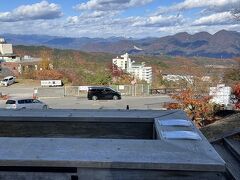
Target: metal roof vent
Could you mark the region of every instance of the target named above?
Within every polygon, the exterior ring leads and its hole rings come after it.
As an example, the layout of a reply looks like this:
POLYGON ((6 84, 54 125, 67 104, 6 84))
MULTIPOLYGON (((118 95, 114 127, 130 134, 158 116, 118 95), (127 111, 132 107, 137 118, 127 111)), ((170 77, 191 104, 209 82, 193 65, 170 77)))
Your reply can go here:
POLYGON ((159 124, 162 126, 183 126, 187 127, 192 126, 192 124, 189 120, 183 119, 168 119, 164 120, 158 120, 159 124))
POLYGON ((198 135, 198 133, 190 131, 162 131, 161 133, 163 138, 165 139, 169 139, 173 140, 171 139, 184 140, 182 139, 191 140, 199 140, 203 139, 198 135))

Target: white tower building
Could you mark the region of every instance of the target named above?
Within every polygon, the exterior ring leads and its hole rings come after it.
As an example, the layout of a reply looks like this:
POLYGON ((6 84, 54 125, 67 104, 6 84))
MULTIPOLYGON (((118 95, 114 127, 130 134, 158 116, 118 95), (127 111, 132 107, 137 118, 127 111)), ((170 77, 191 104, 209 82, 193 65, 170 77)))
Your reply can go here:
POLYGON ((144 62, 140 65, 135 65, 133 60, 132 62, 131 60, 128 53, 121 55, 121 58, 117 57, 117 58, 112 59, 112 63, 114 64, 126 72, 130 73, 131 74, 136 78, 141 80, 145 80, 147 83, 151 83, 152 81, 152 67, 146 67, 144 62))

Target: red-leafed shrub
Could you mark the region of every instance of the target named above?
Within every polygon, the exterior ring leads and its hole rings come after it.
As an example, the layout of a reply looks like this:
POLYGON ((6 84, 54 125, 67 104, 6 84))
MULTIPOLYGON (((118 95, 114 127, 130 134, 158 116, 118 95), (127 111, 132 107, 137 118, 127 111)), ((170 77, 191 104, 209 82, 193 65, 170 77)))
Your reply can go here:
POLYGON ((240 83, 238 83, 238 84, 234 86, 233 91, 234 94, 238 101, 237 101, 235 105, 236 109, 240 109, 240 83))
POLYGON ((55 70, 42 70, 40 71, 36 71, 36 79, 41 80, 46 80, 50 79, 59 80, 63 78, 63 75, 59 72, 55 70))
POLYGON ((209 96, 200 96, 195 94, 192 90, 188 89, 188 90, 181 91, 180 93, 170 96, 178 102, 176 103, 171 103, 167 105, 167 108, 170 109, 181 109, 185 111, 188 115, 195 123, 198 127, 201 127, 212 122, 213 122, 215 110, 215 105, 210 102, 211 97, 209 96))

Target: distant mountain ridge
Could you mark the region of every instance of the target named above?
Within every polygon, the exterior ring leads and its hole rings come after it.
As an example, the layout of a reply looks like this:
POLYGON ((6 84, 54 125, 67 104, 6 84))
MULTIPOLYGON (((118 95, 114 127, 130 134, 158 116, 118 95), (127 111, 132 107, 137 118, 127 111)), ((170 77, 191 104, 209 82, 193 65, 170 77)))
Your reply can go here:
POLYGON ((101 38, 90 38, 86 37, 76 38, 62 37, 39 35, 21 35, 5 34, 1 35, 8 41, 6 42, 12 43, 15 45, 41 45, 54 48, 65 49, 72 49, 84 51, 89 52, 105 52, 110 53, 119 54, 127 52, 131 54, 158 55, 184 56, 191 57, 198 56, 202 57, 219 58, 231 58, 240 56, 240 33, 235 31, 230 31, 222 30, 212 35, 206 32, 200 32, 192 35, 185 32, 175 34, 175 35, 158 38, 152 38, 136 39, 119 37, 101 38))

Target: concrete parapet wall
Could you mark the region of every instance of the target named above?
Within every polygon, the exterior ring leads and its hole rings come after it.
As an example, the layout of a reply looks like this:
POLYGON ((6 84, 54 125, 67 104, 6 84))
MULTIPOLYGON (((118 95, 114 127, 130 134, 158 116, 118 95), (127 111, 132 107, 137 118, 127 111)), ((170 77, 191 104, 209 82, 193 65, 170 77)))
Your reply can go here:
POLYGON ((136 123, 118 122, 114 123, 106 122, 76 122, 78 121, 72 122, 60 122, 54 121, 56 122, 48 121, 50 122, 38 121, 27 122, 0 122, 0 137, 63 137, 86 138, 96 138, 119 139, 153 139, 153 123, 146 122, 140 123, 134 122, 136 123))
POLYGON ((1 146, 0 151, 0 179, 43 180, 63 180, 67 179, 72 180, 82 179, 91 180, 113 180, 117 179, 126 180, 135 179, 139 180, 174 179, 181 179, 185 180, 196 179, 225 179, 225 163, 201 133, 186 116, 182 111, 178 111, 128 110, 52 110, 14 111, 0 110, 0 142, 1 146), (184 138, 170 139, 162 135, 167 131, 191 131, 198 135, 200 139, 188 139, 184 138), (176 126, 165 127, 161 122, 166 120, 170 121, 181 118, 191 126, 186 127, 176 126))

